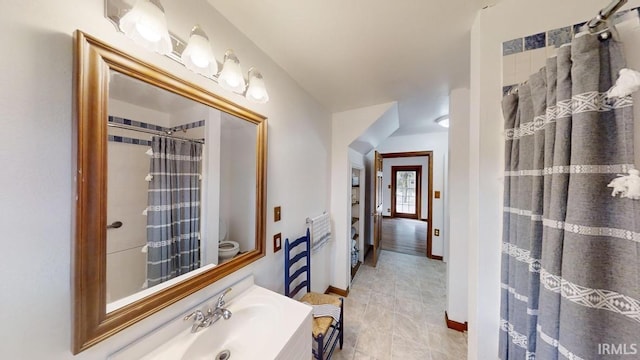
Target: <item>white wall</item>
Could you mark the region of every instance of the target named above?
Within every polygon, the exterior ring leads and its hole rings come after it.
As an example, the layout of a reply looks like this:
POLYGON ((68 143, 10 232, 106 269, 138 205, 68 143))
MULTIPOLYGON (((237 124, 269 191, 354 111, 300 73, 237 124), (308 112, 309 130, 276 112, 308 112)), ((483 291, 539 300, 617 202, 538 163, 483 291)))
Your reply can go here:
MULTIPOLYGON (((170 29, 186 39, 192 26, 199 22, 215 42, 214 51, 220 61, 225 48, 233 48, 247 71, 250 65, 258 66, 265 78, 271 99, 267 105, 251 104, 240 96, 220 89, 216 84, 192 73, 170 59, 143 50, 119 33, 103 15, 104 2, 100 0, 66 0, 54 1, 34 0, 5 2, 0 17, 0 31, 11 36, 3 36, 3 46, 11 50, 11 55, 0 58, 0 83, 6 85, 0 94, 0 118, 6 135, 0 145, 0 199, 0 242, 11 253, 1 262, 0 331, 2 359, 105 359, 107 355, 172 318, 182 315, 189 305, 213 295, 203 290, 138 323, 75 357, 71 355, 72 323, 72 270, 74 199, 73 165, 75 161, 73 123, 73 32, 79 28, 122 50, 262 114, 269 118, 267 214, 276 205, 283 205, 283 220, 275 223, 267 216, 267 256, 231 277, 254 273, 259 285, 283 292, 283 252, 273 254, 271 238, 276 232, 291 237, 305 233, 305 217, 328 210, 331 139, 331 114, 314 100, 281 69, 207 4, 205 0, 163 0, 170 29)), ((329 263, 314 262, 314 286, 327 288, 329 263)))
POLYGON ((351 180, 351 166, 349 156, 350 145, 373 124, 389 110, 397 110, 397 104, 394 102, 336 113, 332 114, 331 161, 331 215, 333 222, 334 241, 331 243, 332 263, 331 285, 346 290, 350 282, 349 247, 350 231, 350 219, 349 215, 351 180))
POLYGON ((255 227, 246 225, 254 222, 255 216, 255 191, 256 185, 255 176, 247 176, 248 173, 255 173, 256 163, 256 153, 255 148, 247 145, 255 143, 257 136, 255 125, 247 122, 241 126, 234 124, 230 126, 222 124, 221 157, 221 174, 223 174, 221 181, 220 208, 220 216, 226 225, 227 233, 226 240, 238 242, 242 253, 255 248, 255 227))
POLYGON ((468 267, 467 263, 468 229, 469 217, 468 213, 469 205, 469 183, 474 180, 469 178, 469 89, 461 88, 452 90, 449 97, 450 101, 449 111, 450 121, 449 135, 448 180, 447 197, 445 201, 448 207, 447 244, 446 258, 447 264, 447 314, 449 319, 461 323, 467 322, 467 294, 468 290, 467 283, 468 267))
MULTIPOLYGON (((433 151, 433 191, 443 191, 444 187, 444 174, 446 170, 444 165, 448 150, 448 132, 439 132, 435 133, 401 136, 393 136, 386 139, 383 143, 379 144, 376 150, 381 153, 411 152, 418 151, 433 151)), ((433 211, 433 229, 441 229, 440 237, 432 236, 432 251, 433 255, 440 256, 444 255, 444 241, 445 237, 444 216, 445 199, 442 195, 440 199, 432 199, 433 211)), ((384 181, 385 187, 388 182, 386 178, 384 181)))
MULTIPOLYGON (((132 144, 108 142, 107 166, 109 174, 107 182, 107 225, 120 220, 124 225, 120 228, 107 230, 107 303, 140 291, 146 279, 146 254, 140 251, 146 243, 146 217, 141 214, 147 205, 147 193, 148 183, 144 180, 149 171, 149 157, 146 153, 149 147, 132 144)), ((109 102, 109 115, 164 126, 169 124, 169 114, 131 104, 111 98, 109 102)), ((109 128, 109 134, 147 140, 151 140, 151 135, 122 129, 109 128)))
POLYGON ((391 216, 391 194, 392 174, 391 170, 392 166, 419 166, 421 169, 421 179, 420 184, 421 188, 420 219, 428 219, 428 180, 429 174, 428 157, 390 158, 383 159, 383 216, 391 216))
MULTIPOLYGON (((109 172, 107 188, 107 225, 119 220, 123 223, 123 227, 107 229, 107 303, 132 294, 140 290, 146 279, 146 254, 140 251, 147 242, 146 233, 146 217, 141 213, 147 207, 147 191, 148 183, 144 180, 149 171, 149 156, 145 153, 149 147, 139 145, 122 143, 108 142, 108 165, 109 172)), ((126 134, 135 138, 140 138, 135 135, 126 134)))
MULTIPOLYGON (((204 265, 219 263, 218 253, 219 249, 219 221, 206 221, 206 219, 219 219, 220 215, 221 199, 221 144, 222 132, 221 130, 223 113, 214 109, 209 109, 204 116, 205 121, 204 132, 205 143, 204 148, 203 166, 202 195, 203 203, 201 207, 201 232, 203 247, 201 257, 204 265)), ((199 128, 198 131, 188 131, 189 136, 200 132, 199 128)))
MULTIPOLYGON (((551 0, 532 1, 520 0, 505 0, 492 7, 484 9, 474 22, 471 38, 471 103, 470 144, 470 178, 478 181, 470 183, 469 256, 469 359, 496 359, 497 353, 499 318, 501 221, 503 146, 501 101, 502 95, 502 42, 516 38, 578 23, 592 18, 607 2, 596 0, 568 0, 560 2, 551 0)), ((625 7, 636 7, 640 5, 640 0, 631 0, 625 7)))

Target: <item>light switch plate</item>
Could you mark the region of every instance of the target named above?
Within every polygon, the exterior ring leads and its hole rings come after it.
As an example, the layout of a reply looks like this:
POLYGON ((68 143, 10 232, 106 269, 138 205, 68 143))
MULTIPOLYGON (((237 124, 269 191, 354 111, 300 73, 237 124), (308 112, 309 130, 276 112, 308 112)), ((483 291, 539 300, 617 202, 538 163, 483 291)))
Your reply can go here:
POLYGON ((281 220, 281 206, 276 206, 274 209, 274 222, 277 222, 281 220))
POLYGON ((434 196, 434 198, 439 199, 441 196, 441 192, 439 191, 435 191, 434 196))
POLYGON ((273 238, 274 253, 279 252, 277 251, 281 250, 282 244, 281 233, 277 233, 279 234, 275 234, 273 238))

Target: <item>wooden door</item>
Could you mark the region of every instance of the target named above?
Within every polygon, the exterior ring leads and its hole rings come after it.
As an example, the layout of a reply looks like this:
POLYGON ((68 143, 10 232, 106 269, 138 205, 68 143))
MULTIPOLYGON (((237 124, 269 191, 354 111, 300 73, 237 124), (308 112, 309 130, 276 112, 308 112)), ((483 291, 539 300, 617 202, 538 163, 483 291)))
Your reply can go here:
POLYGON ((383 202, 382 204, 383 196, 383 175, 382 158, 379 153, 375 150, 375 162, 374 166, 376 178, 375 179, 375 187, 374 204, 375 206, 373 214, 374 222, 373 255, 373 266, 376 266, 380 254, 381 248, 380 244, 382 235, 382 222, 383 202))

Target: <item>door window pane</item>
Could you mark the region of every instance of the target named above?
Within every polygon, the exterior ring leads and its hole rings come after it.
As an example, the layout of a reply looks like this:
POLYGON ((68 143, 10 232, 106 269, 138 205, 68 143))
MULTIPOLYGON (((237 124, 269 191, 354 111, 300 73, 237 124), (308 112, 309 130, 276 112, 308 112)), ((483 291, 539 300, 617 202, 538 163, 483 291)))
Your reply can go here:
POLYGON ((417 176, 417 171, 396 171, 396 213, 412 214, 416 214, 416 200, 417 186, 416 182, 417 176))

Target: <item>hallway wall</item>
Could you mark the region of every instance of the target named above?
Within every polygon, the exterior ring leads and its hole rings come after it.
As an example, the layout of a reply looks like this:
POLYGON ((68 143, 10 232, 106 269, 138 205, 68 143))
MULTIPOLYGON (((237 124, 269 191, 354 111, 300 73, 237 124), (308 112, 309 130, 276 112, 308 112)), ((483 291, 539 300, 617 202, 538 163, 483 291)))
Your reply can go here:
POLYGON ((449 112, 450 118, 449 143, 453 145, 449 147, 448 178, 447 200, 449 214, 448 219, 449 223, 445 225, 447 237, 447 244, 445 261, 447 262, 447 314, 449 319, 461 323, 468 321, 468 278, 467 252, 469 228, 469 183, 475 181, 469 175, 469 88, 457 88, 450 93, 450 101, 449 112))
MULTIPOLYGON (((356 139, 364 133, 383 116, 389 112, 397 113, 397 103, 391 102, 332 114, 331 131, 332 131, 331 144, 331 215, 333 222, 334 241, 330 243, 332 256, 330 265, 331 273, 331 285, 346 290, 350 282, 350 252, 349 248, 350 230, 350 219, 348 215, 351 202, 351 167, 349 154, 357 151, 350 147, 356 139)), ((397 115, 394 120, 397 122, 397 115)))

